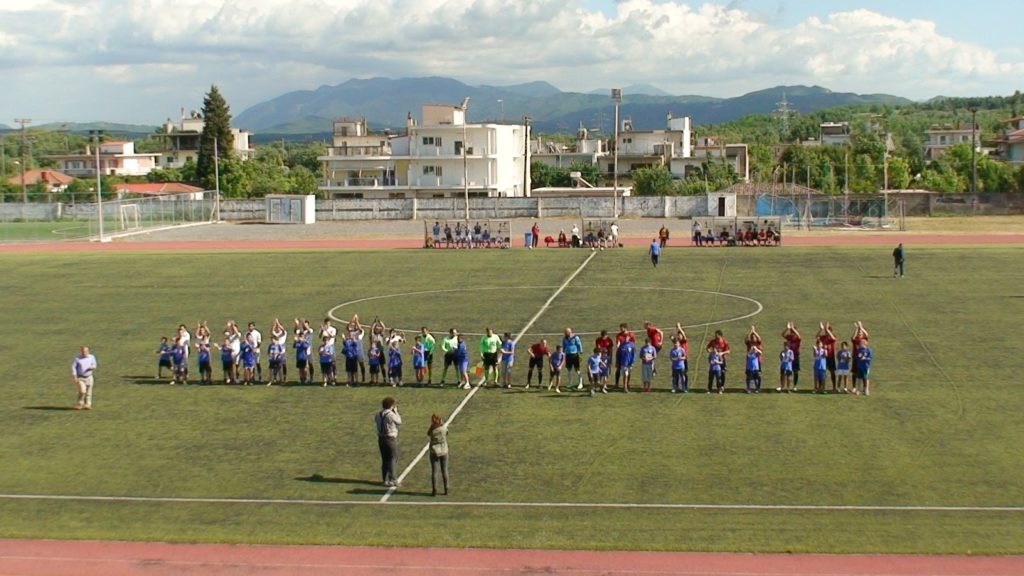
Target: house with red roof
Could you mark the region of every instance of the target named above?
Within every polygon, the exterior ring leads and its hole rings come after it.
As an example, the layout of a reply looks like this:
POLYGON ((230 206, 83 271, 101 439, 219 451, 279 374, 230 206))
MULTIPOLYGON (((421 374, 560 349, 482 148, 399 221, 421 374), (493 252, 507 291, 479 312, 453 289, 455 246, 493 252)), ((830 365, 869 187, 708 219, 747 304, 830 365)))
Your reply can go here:
POLYGON ((1019 166, 1024 165, 1024 116, 1017 116, 1006 121, 1009 127, 1001 136, 995 139, 997 145, 999 150, 999 158, 1009 163, 1014 166, 1019 166))
MULTIPOLYGON (((48 190, 52 193, 56 193, 63 192, 74 179, 73 177, 58 171, 47 169, 35 169, 24 172, 24 181, 26 186, 35 186, 40 182, 46 183, 48 190)), ((8 183, 20 187, 22 184, 22 175, 19 174, 7 180, 8 183)))
POLYGON ((202 188, 179 182, 166 182, 162 183, 125 183, 117 185, 115 191, 121 198, 133 196, 142 197, 149 197, 176 196, 184 194, 190 194, 189 199, 202 200, 204 191, 202 188))

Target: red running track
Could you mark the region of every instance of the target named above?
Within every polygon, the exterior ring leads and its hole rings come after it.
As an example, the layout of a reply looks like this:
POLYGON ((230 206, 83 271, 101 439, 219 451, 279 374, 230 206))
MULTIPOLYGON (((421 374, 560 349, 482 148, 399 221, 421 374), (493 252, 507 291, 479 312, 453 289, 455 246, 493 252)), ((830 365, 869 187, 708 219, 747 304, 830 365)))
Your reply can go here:
POLYGON ((426 576, 456 574, 466 575, 572 574, 576 576, 642 574, 672 576, 1017 576, 1024 574, 1024 556, 990 557, 898 555, 742 554, 635 552, 584 552, 576 551, 286 546, 199 545, 117 542, 0 540, 0 575, 37 576, 147 576, 215 574, 275 576, 296 575, 310 576, 329 575, 363 576, 390 575, 426 576))

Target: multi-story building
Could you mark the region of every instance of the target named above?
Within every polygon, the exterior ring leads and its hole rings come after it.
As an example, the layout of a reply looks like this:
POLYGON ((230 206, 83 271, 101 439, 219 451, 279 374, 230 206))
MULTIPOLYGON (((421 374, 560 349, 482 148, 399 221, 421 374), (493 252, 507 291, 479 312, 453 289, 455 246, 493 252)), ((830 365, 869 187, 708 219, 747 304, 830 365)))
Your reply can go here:
POLYGON ((608 154, 606 142, 602 139, 592 137, 589 130, 581 124, 577 132, 575 143, 568 145, 553 141, 543 141, 541 137, 531 142, 531 162, 540 162, 556 168, 570 168, 575 164, 598 165, 599 161, 608 154))
POLYGON ((461 197, 467 193, 473 197, 520 196, 528 195, 529 169, 528 126, 497 123, 472 124, 466 123, 466 105, 425 104, 422 108, 422 124, 417 124, 410 113, 404 135, 373 134, 368 131, 365 119, 342 118, 335 122, 332 146, 319 159, 323 164, 323 179, 320 189, 331 198, 416 198, 461 197))
POLYGON ((1006 121, 1009 126, 1003 134, 996 139, 996 143, 998 147, 998 157, 1002 160, 1016 166, 1024 165, 1024 116, 1017 116, 1006 121))
POLYGON ((925 145, 925 160, 930 161, 940 158, 953 146, 963 143, 971 143, 974 137, 974 146, 977 147, 977 142, 981 137, 980 128, 968 123, 966 125, 957 127, 933 125, 930 129, 925 132, 928 139, 925 145))
MULTIPOLYGON (((200 138, 206 122, 198 111, 193 111, 187 116, 182 108, 181 121, 176 125, 168 118, 158 135, 166 144, 161 154, 160 168, 181 168, 188 161, 196 162, 198 157, 200 138)), ((233 142, 232 149, 236 156, 242 160, 247 160, 253 155, 254 151, 251 140, 254 133, 231 126, 232 137, 233 142)))
POLYGON ((824 122, 819 125, 819 142, 823 145, 828 145, 841 146, 849 144, 851 140, 851 132, 849 122, 824 122))
MULTIPOLYGON (((158 153, 136 153, 134 149, 134 143, 125 141, 108 141, 99 144, 99 168, 102 175, 137 176, 144 176, 157 167, 158 153)), ((94 177, 96 174, 97 156, 89 144, 82 153, 55 155, 45 157, 56 162, 60 171, 72 177, 94 177)))
POLYGON ((676 177, 685 178, 695 173, 699 175, 705 161, 722 162, 729 164, 742 182, 748 182, 750 173, 748 145, 744 143, 738 144, 727 144, 714 137, 704 137, 692 149, 692 155, 688 157, 675 157, 671 159, 670 170, 676 177))
MULTIPOLYGON (((691 121, 690 117, 680 117, 676 118, 669 114, 667 120, 667 130, 634 131, 631 119, 623 120, 615 145, 618 151, 618 173, 627 174, 637 169, 655 166, 669 166, 674 158, 687 158, 692 156, 691 121)), ((600 159, 600 165, 605 173, 612 174, 614 170, 615 156, 612 152, 600 159)))

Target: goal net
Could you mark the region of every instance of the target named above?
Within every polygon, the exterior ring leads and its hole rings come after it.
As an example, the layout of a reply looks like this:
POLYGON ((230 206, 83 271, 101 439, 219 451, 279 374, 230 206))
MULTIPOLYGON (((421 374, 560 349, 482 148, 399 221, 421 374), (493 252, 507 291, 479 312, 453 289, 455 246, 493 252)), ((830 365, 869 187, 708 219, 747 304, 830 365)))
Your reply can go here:
POLYGON ((118 232, 122 232, 133 231, 141 229, 138 204, 135 203, 119 204, 119 225, 118 232))

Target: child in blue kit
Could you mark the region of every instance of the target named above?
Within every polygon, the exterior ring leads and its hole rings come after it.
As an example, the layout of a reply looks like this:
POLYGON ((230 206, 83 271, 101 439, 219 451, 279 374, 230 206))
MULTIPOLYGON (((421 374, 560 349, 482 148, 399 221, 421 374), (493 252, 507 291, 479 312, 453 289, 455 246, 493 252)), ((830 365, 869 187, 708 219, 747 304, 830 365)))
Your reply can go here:
POLYGON ((679 392, 688 393, 687 365, 687 358, 686 351, 681 340, 676 340, 675 345, 669 352, 669 359, 671 364, 672 374, 672 382, 671 393, 679 392))
POLYGON ((782 350, 779 355, 780 367, 780 386, 775 390, 778 392, 789 392, 792 388, 794 369, 794 352, 790 348, 789 341, 784 341, 782 350))
POLYGON ((336 385, 336 379, 335 368, 336 364, 335 353, 335 346, 329 343, 329 338, 325 336, 322 341, 322 343, 318 350, 319 359, 323 381, 322 387, 332 386, 336 385))
POLYGON ((813 349, 814 392, 822 394, 826 393, 825 384, 827 373, 827 359, 826 361, 827 352, 823 344, 817 343, 813 349))
POLYGON ((162 337, 156 354, 158 355, 158 372, 157 379, 161 381, 164 377, 162 369, 166 368, 173 373, 171 353, 172 347, 168 342, 167 337, 162 337))
POLYGON ((503 339, 500 351, 500 384, 506 388, 512 388, 511 378, 515 357, 515 341, 507 331, 503 336, 503 339))
POLYGON ((746 393, 759 393, 762 384, 761 373, 761 361, 762 351, 757 345, 751 345, 747 352, 746 359, 746 393))
POLYGON ((280 341, 274 340, 268 346, 268 364, 270 368, 271 377, 267 385, 269 386, 275 383, 284 384, 285 380, 283 375, 286 363, 285 350, 284 346, 280 341))
POLYGON ((394 339, 388 349, 388 381, 392 387, 401 386, 402 382, 402 366, 403 362, 400 345, 400 341, 394 339))
POLYGON ((414 345, 412 349, 412 356, 414 372, 417 387, 422 387, 424 381, 427 373, 426 350, 423 344, 422 336, 415 336, 414 345))
POLYGON ((850 379, 852 372, 852 364, 853 356, 846 341, 842 341, 840 350, 837 353, 836 373, 839 387, 841 385, 843 393, 849 393, 850 379))
MULTIPOLYGON (((587 360, 589 382, 590 386, 589 391, 589 396, 594 396, 598 387, 600 386, 601 372, 605 364, 602 357, 600 348, 594 348, 593 355, 587 360)), ((606 387, 600 391, 607 393, 606 387)))
POLYGON ((211 352, 208 344, 204 342, 197 345, 199 351, 197 356, 198 360, 198 365, 200 380, 200 384, 208 385, 212 384, 212 375, 211 352))
POLYGON ((724 360, 721 350, 718 346, 714 346, 709 353, 708 360, 709 371, 708 376, 707 393, 711 394, 714 387, 720 395, 724 393, 725 373, 723 368, 724 360))
POLYGON ((383 354, 381 349, 377 343, 372 343, 368 353, 368 361, 370 373, 370 379, 369 383, 372 385, 380 384, 379 377, 382 371, 383 354))

